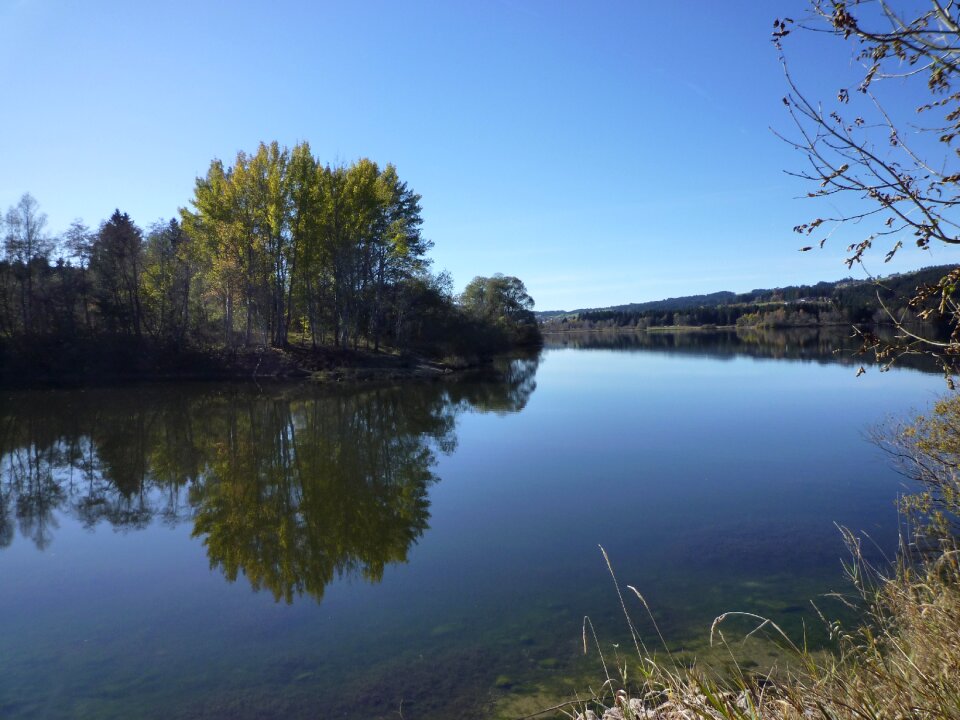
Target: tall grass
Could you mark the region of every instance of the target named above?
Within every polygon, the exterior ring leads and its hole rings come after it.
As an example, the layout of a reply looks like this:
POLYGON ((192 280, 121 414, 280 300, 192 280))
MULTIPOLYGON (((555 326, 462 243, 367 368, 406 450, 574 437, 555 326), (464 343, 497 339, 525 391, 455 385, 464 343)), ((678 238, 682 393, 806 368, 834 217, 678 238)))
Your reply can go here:
MULTIPOLYGON (((859 626, 849 630, 836 623, 828 623, 837 648, 835 653, 814 652, 792 639, 773 622, 749 613, 727 613, 717 618, 710 630, 711 642, 727 648, 722 628, 733 616, 756 621, 754 632, 768 632, 784 650, 782 665, 760 674, 743 669, 734 662, 732 671, 701 665, 688 666, 674 660, 661 637, 662 655, 649 652, 637 630, 611 566, 611 571, 634 644, 632 655, 604 659, 604 682, 590 697, 562 710, 569 717, 584 720, 633 720, 658 718, 664 720, 764 720, 768 719, 881 720, 897 718, 960 719, 960 550, 945 550, 936 558, 919 564, 902 561, 886 578, 867 566, 856 547, 851 573, 866 607, 859 626)), ((601 649, 586 620, 584 627, 585 647, 591 639, 597 650, 601 649)))

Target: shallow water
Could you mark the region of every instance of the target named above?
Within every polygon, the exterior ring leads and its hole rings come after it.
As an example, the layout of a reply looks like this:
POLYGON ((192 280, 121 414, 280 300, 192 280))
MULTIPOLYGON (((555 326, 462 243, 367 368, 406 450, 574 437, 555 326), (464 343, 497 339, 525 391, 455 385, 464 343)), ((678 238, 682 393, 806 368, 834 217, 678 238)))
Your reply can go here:
MULTIPOLYGON (((510 379, 386 387, 328 388, 185 385, 104 390, 7 393, 0 419, 0 718, 267 717, 417 718, 474 717, 502 713, 517 696, 558 697, 585 677, 603 677, 595 654, 582 658, 582 618, 589 616, 606 653, 624 652, 625 621, 599 545, 605 547, 621 582, 641 590, 673 650, 701 651, 712 619, 728 609, 758 612, 816 643, 823 639, 807 601, 846 587, 841 566, 845 553, 837 523, 870 534, 870 554, 893 553, 898 530, 894 501, 903 483, 863 433, 879 422, 925 408, 943 388, 942 377, 909 369, 854 377, 854 365, 783 339, 784 352, 750 352, 702 337, 655 344, 568 338, 551 342, 540 358, 514 361, 510 379)), ((657 644, 639 602, 626 598, 648 644, 657 644)))

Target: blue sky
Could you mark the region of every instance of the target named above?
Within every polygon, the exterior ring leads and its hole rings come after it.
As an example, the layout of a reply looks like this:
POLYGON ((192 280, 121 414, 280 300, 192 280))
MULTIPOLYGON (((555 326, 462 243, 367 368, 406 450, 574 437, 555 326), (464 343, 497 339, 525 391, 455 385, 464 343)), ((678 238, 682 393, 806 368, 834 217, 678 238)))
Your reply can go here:
MULTIPOLYGON (((0 208, 31 192, 58 233, 77 217, 94 227, 119 207, 143 226, 173 215, 190 201, 193 184, 216 156, 230 162, 238 150, 253 150, 261 139, 289 145, 306 139, 321 161, 348 163, 361 157, 396 164, 401 177, 423 196, 424 234, 433 241, 435 269, 448 269, 460 289, 475 275, 502 272, 522 278, 541 309, 592 307, 727 289, 735 291, 845 277, 844 246, 861 236, 857 228, 840 228, 822 252, 798 253, 805 242, 791 228, 830 210, 802 198, 809 188, 784 173, 803 161, 770 131, 792 127, 780 100, 787 90, 770 37, 774 17, 805 15, 803 1, 571 2, 492 0, 485 2, 74 2, 51 0, 0 0, 0 208)), ((789 47, 793 72, 811 97, 829 98, 857 70, 843 44, 823 37, 793 35, 789 47)), ((884 266, 878 251, 867 269, 880 273, 960 260, 958 252, 939 247, 927 254, 908 247, 895 264, 884 266)))

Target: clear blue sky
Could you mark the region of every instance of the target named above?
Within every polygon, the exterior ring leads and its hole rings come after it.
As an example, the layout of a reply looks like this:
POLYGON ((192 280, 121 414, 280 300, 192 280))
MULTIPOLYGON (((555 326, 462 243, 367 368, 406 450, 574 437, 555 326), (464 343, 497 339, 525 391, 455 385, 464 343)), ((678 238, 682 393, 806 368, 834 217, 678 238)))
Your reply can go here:
MULTIPOLYGON (((830 210, 797 198, 809 189, 782 171, 801 167, 802 160, 769 131, 791 127, 780 99, 787 89, 769 38, 774 16, 804 16, 803 1, 693 0, 686 2, 545 2, 513 0, 410 2, 117 2, 49 0, 0 0, 0 207, 6 208, 29 190, 49 217, 49 230, 60 233, 76 217, 95 227, 117 207, 143 226, 173 215, 190 201, 194 181, 216 156, 227 161, 263 140, 290 145, 306 139, 320 160, 347 163, 364 156, 396 164, 401 177, 423 196, 424 234, 435 242, 435 268, 450 270, 459 289, 475 275, 502 272, 523 278, 539 309, 592 307, 725 289, 737 291, 847 276, 843 250, 858 232, 843 228, 822 252, 798 253, 804 242, 791 228, 830 210)), ((833 95, 851 66, 847 47, 820 37, 789 38, 794 72, 814 98, 833 95)), ((960 260, 960 254, 939 247, 926 255, 908 247, 896 265, 883 266, 880 251, 867 267, 876 273, 960 260)))

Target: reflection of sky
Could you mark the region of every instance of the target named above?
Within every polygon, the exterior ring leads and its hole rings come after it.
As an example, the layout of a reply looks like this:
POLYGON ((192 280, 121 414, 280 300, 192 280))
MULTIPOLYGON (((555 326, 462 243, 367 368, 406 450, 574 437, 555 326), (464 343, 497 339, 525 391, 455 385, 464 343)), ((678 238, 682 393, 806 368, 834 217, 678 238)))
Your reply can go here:
POLYGON ((840 584, 841 543, 835 522, 867 531, 889 548, 897 525, 892 503, 900 485, 878 451, 863 439, 863 430, 889 416, 920 409, 942 389, 942 378, 914 372, 869 373, 857 380, 848 366, 736 359, 724 362, 654 353, 547 351, 536 377, 537 388, 520 414, 462 413, 457 420, 457 451, 437 460, 438 483, 431 487, 430 527, 411 551, 408 564, 389 566, 380 585, 355 580, 332 583, 320 605, 305 596, 291 605, 275 603, 269 592, 254 593, 243 578, 230 585, 210 566, 202 543, 190 537, 190 522, 171 528, 155 523, 143 531, 86 530, 64 515, 46 553, 19 538, 0 554, 0 697, 31 688, 59 699, 65 709, 74 698, 115 684, 122 698, 137 696, 162 707, 172 693, 182 696, 241 685, 286 693, 283 665, 295 657, 315 671, 318 683, 385 672, 378 664, 407 653, 432 654, 481 645, 497 628, 518 626, 555 643, 577 640, 583 614, 602 620, 617 608, 597 544, 606 546, 622 581, 642 590, 655 609, 671 615, 673 632, 702 630, 715 614, 765 599, 775 607, 803 604, 811 587, 823 592, 840 584))
MULTIPOLYGON (((738 528, 747 521, 797 523, 832 536, 835 521, 892 519, 891 498, 898 480, 884 469, 879 453, 862 439, 864 430, 890 413, 902 413, 942 388, 942 378, 910 372, 871 374, 855 379, 850 368, 738 359, 723 363, 655 354, 548 352, 538 372, 538 389, 524 412, 495 424, 483 416, 464 416, 459 425, 460 449, 455 456, 443 459, 437 471, 445 481, 433 491, 434 529, 426 540, 453 553, 452 546, 479 555, 486 545, 477 538, 488 537, 504 549, 506 558, 551 548, 593 554, 597 542, 632 547, 630 554, 659 552, 663 543, 705 526, 738 528), (455 527, 459 537, 439 538, 446 521, 455 527)), ((555 563, 558 572, 569 566, 569 558, 555 563)))

